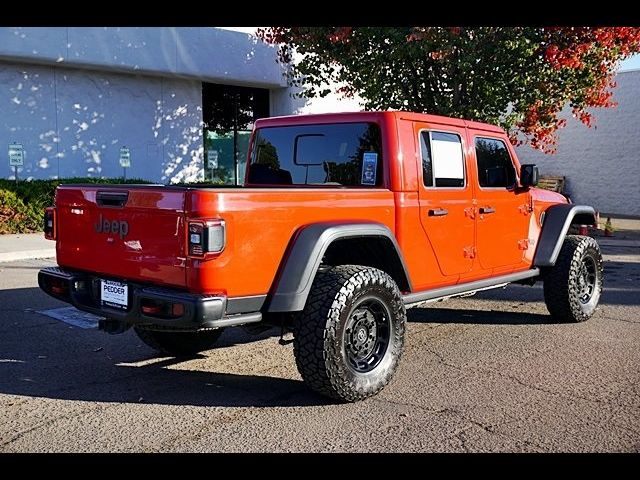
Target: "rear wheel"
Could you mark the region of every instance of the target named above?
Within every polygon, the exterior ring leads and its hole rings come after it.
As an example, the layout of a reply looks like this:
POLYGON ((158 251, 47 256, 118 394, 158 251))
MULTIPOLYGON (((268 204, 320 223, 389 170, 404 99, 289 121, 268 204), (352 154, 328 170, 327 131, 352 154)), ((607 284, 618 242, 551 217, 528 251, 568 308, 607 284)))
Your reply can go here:
POLYGON ((374 268, 350 265, 336 266, 325 272, 318 272, 304 310, 296 320, 294 328, 294 352, 298 369, 305 382, 315 391, 338 400, 352 402, 375 395, 389 383, 395 373, 403 350, 406 313, 400 292, 394 280, 384 272, 374 268))
POLYGON ((220 329, 190 332, 179 332, 148 330, 136 327, 134 329, 139 338, 150 347, 164 354, 172 356, 191 356, 203 351, 213 348, 214 344, 218 340, 224 329, 220 329))
POLYGON ((594 313, 597 308, 602 289, 603 277, 603 262, 598 243, 592 238, 587 236, 569 235, 565 239, 556 263, 545 276, 544 283, 544 296, 546 305, 554 320, 562 322, 582 322, 588 320, 594 313))

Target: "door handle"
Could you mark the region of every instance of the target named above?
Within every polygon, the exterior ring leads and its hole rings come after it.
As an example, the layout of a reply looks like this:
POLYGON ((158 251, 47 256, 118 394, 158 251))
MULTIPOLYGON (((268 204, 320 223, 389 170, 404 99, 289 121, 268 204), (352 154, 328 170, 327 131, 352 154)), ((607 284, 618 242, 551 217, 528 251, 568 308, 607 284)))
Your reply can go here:
POLYGON ((429 209, 428 211, 428 215, 431 216, 444 216, 448 214, 448 210, 441 208, 437 208, 435 209, 429 209))
POLYGON ((495 213, 495 209, 492 207, 483 207, 479 208, 479 213, 482 214, 488 214, 495 213))

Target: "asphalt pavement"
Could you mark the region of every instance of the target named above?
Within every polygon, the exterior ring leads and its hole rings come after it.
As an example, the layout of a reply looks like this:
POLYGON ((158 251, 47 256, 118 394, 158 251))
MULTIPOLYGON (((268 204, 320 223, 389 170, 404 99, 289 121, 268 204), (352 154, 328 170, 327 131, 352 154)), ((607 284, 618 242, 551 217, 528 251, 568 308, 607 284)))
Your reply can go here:
POLYGON ((37 289, 37 269, 54 264, 53 260, 26 260, 0 264, 0 452, 86 452, 90 451, 195 452, 430 452, 501 451, 534 452, 639 452, 640 444, 640 247, 605 246, 605 289, 600 309, 590 321, 580 324, 554 324, 543 306, 541 284, 531 287, 515 286, 410 310, 405 353, 394 381, 380 395, 356 404, 336 404, 307 390, 296 370, 291 345, 280 346, 276 329, 254 338, 240 329, 226 329, 217 348, 186 361, 157 356, 130 331, 118 336, 72 326, 36 312, 66 306, 37 289))

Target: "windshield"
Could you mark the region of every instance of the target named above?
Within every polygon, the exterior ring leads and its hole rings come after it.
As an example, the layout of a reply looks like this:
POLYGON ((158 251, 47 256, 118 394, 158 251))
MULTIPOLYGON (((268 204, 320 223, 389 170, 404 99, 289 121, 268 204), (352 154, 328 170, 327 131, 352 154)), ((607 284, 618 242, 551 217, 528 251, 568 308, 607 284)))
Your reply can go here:
POLYGON ((262 128, 257 130, 252 151, 247 179, 249 184, 278 185, 292 185, 379 186, 382 182, 382 154, 380 128, 374 123, 338 123, 340 124, 306 125, 262 128))

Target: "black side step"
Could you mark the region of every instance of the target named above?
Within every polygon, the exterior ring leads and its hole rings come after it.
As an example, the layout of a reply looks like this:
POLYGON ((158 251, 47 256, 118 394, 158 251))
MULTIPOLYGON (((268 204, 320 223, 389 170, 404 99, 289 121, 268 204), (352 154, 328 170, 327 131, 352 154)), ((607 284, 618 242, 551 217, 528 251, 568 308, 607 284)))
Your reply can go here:
POLYGON ((510 283, 538 276, 541 271, 537 268, 529 270, 485 279, 421 292, 413 293, 403 296, 403 300, 406 306, 410 305, 443 298, 462 295, 476 291, 500 287, 510 283))

